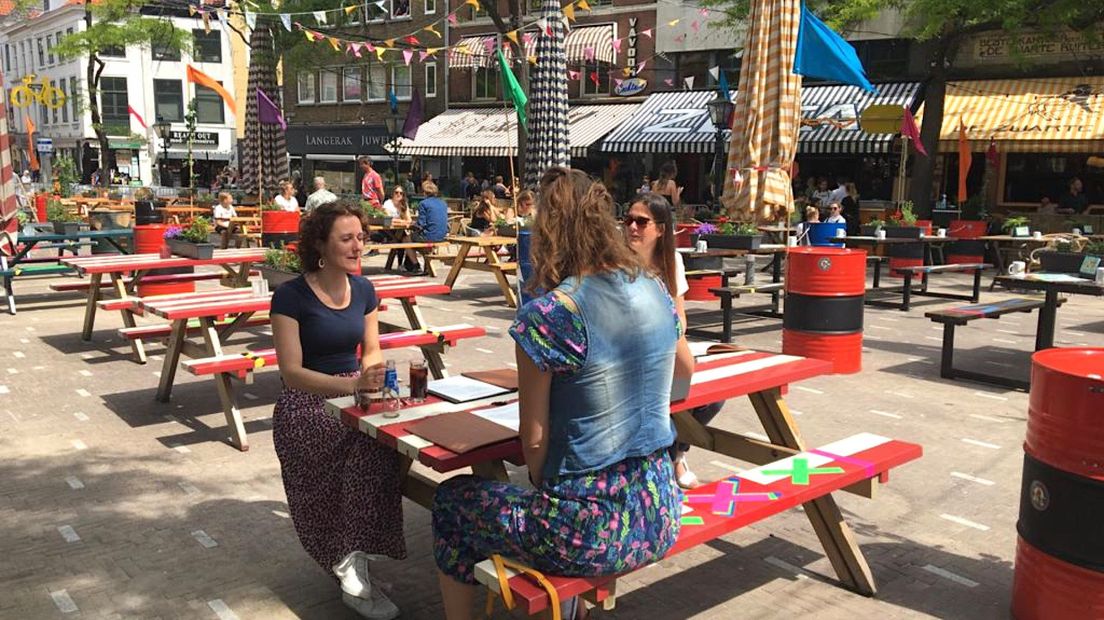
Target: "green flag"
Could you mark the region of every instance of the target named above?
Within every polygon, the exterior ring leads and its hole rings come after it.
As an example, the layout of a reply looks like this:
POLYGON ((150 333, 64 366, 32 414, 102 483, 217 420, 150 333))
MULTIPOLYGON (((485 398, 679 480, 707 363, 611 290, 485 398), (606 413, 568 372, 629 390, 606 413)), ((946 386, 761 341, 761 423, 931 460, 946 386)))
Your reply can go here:
POLYGON ((497 56, 504 85, 504 89, 507 96, 513 103, 516 110, 519 121, 521 125, 527 127, 526 107, 528 100, 526 93, 524 92, 510 68, 501 49, 497 49, 497 56))

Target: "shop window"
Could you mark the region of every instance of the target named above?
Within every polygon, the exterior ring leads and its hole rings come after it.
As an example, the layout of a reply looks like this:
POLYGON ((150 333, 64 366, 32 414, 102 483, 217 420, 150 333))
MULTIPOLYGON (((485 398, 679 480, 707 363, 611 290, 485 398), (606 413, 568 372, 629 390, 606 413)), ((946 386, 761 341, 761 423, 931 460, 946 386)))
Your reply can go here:
POLYGON ((99 51, 98 56, 103 57, 109 57, 124 58, 126 54, 124 46, 107 46, 99 51))
POLYGON ((391 18, 406 18, 410 17, 410 0, 390 0, 391 8, 391 18))
POLYGON ((372 62, 368 67, 368 101, 380 101, 385 99, 387 95, 387 75, 386 66, 378 62, 372 62))
POLYGON ((100 81, 101 115, 105 130, 108 135, 130 135, 130 122, 127 83, 126 77, 101 77, 100 81))
POLYGON ((300 104, 312 104, 316 102, 316 90, 315 75, 310 72, 300 72, 297 76, 297 102, 300 104))
POLYGON ((160 118, 166 121, 175 122, 180 122, 184 121, 182 85, 179 80, 154 79, 153 83, 155 104, 155 118, 160 118))
POLYGON ((45 66, 45 53, 42 39, 37 37, 36 42, 38 58, 38 66, 41 67, 45 66))
POLYGON ((198 123, 215 124, 223 124, 225 120, 222 97, 212 89, 197 84, 194 99, 196 107, 196 119, 198 123))
POLYGON ((907 76, 910 47, 910 41, 905 39, 875 39, 870 40, 851 42, 870 79, 898 79, 907 76))
POLYGON ((392 67, 391 81, 396 97, 400 100, 410 100, 412 96, 412 74, 411 67, 407 65, 396 65, 392 67))
POLYGON ((154 40, 151 45, 151 52, 153 60, 158 61, 180 61, 181 58, 180 51, 170 46, 164 41, 154 40))
MULTIPOLYGON (((59 108, 52 108, 50 112, 51 114, 51 122, 56 125, 60 119, 59 108)), ((60 84, 56 81, 52 80, 49 83, 51 87, 57 88, 60 84)))
POLYGON ((587 3, 592 7, 604 7, 613 6, 613 0, 594 0, 587 3))
POLYGON ((595 96, 608 95, 610 91, 610 65, 602 62, 583 63, 581 79, 583 96, 595 96))
POLYGON ((338 75, 336 70, 327 69, 320 72, 319 103, 336 103, 338 99, 338 75))
POLYGON ((358 102, 362 100, 363 84, 362 72, 360 66, 346 66, 343 70, 343 87, 342 100, 346 102, 358 102))
POLYGON ((194 40, 193 47, 193 55, 196 61, 203 62, 213 62, 217 63, 222 62, 221 31, 212 29, 209 33, 202 29, 195 29, 192 31, 194 40))
MULTIPOLYGON (((1070 180, 1075 176, 1082 181, 1083 189, 1091 204, 1104 204, 1104 170, 1086 165, 1087 155, 1057 155, 1008 153, 1006 157, 1005 184, 1002 193, 1002 203, 1016 203, 1039 204, 1044 196, 1049 198, 1051 202, 1057 205, 1062 196, 1067 193, 1070 180)), ((975 154, 975 168, 978 158, 975 154)))
POLYGON ((437 96, 437 67, 436 63, 427 63, 424 65, 425 69, 425 83, 424 90, 426 98, 432 98, 437 96))
POLYGON ((493 99, 497 98, 497 87, 499 78, 497 69, 493 67, 476 67, 473 72, 473 99, 493 99))

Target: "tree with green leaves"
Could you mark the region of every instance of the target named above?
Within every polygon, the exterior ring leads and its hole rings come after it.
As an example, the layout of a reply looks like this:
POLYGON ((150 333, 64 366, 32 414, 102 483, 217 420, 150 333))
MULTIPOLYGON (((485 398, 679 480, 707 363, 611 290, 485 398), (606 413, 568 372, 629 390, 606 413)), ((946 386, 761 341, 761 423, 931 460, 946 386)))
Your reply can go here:
MULTIPOLYGON (((1104 3, 1068 0, 807 0, 808 7, 835 29, 845 34, 852 28, 886 10, 903 11, 906 25, 903 35, 908 35, 923 43, 927 55, 923 119, 921 129, 921 139, 926 151, 934 156, 938 151, 938 143, 943 121, 944 101, 948 76, 952 74, 959 52, 970 37, 987 31, 1002 31, 1016 41, 1016 35, 1028 31, 1054 32, 1072 30, 1089 40, 1099 39, 1098 26, 1104 22, 1104 3)), ((919 157, 913 161, 910 197, 920 213, 929 213, 935 161, 932 157, 919 157)), ((702 0, 703 5, 720 9, 726 15, 725 26, 740 29, 748 12, 748 0, 702 0)), ((1017 52, 1013 43, 1013 55, 1017 52)))
POLYGON ((100 57, 105 51, 136 46, 146 48, 154 44, 169 50, 186 51, 191 47, 191 32, 175 27, 167 17, 151 17, 143 15, 141 10, 150 4, 149 0, 98 0, 97 2, 85 1, 85 29, 63 37, 54 52, 64 59, 87 58, 85 82, 87 90, 87 103, 91 116, 92 126, 100 146, 101 168, 105 173, 100 176, 101 184, 107 186, 110 182, 110 175, 105 172, 111 168, 113 159, 106 130, 102 120, 99 95, 100 78, 106 66, 100 57))

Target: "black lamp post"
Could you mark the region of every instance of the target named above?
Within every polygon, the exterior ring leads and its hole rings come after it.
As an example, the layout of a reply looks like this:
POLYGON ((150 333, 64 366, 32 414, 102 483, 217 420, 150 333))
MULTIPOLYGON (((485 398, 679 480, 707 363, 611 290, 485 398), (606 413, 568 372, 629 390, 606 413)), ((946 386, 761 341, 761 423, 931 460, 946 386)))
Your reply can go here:
POLYGON ((393 160, 394 182, 395 186, 401 186, 399 171, 399 158, 400 134, 402 127, 396 110, 390 117, 386 119, 386 125, 391 138, 390 147, 393 160))
POLYGON ((730 121, 734 107, 727 94, 719 94, 715 99, 707 103, 709 117, 715 128, 714 187, 713 196, 715 207, 720 204, 721 195, 723 191, 724 173, 724 153, 725 149, 724 140, 724 130, 730 128, 730 121))
POLYGON ((163 187, 167 186, 166 175, 167 151, 171 143, 172 136, 171 129, 171 123, 158 116, 157 121, 154 125, 155 132, 162 142, 162 156, 159 163, 160 175, 160 183, 163 187))

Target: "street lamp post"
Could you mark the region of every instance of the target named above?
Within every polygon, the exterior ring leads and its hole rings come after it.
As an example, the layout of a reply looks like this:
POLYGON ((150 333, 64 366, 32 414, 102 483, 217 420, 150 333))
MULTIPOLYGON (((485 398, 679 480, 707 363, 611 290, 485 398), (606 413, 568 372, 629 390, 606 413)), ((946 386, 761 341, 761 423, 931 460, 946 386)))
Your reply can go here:
POLYGON ((395 186, 401 186, 399 171, 399 154, 400 136, 401 126, 399 122, 399 117, 397 113, 393 113, 392 116, 386 119, 387 129, 391 136, 390 148, 393 159, 394 181, 395 186))
POLYGON ((730 121, 734 107, 727 94, 719 94, 715 99, 707 103, 709 117, 715 128, 714 188, 713 193, 714 207, 719 206, 724 182, 724 130, 730 128, 730 121))
POLYGON ((167 186, 165 165, 167 161, 167 151, 171 143, 172 136, 171 131, 171 123, 158 116, 157 121, 154 125, 155 132, 162 142, 162 156, 158 166, 160 170, 159 174, 160 178, 160 183, 162 187, 167 186))

